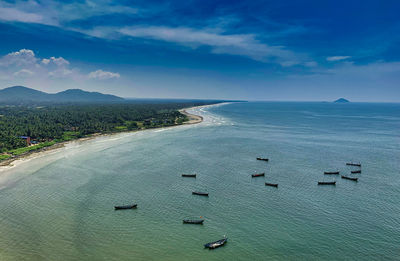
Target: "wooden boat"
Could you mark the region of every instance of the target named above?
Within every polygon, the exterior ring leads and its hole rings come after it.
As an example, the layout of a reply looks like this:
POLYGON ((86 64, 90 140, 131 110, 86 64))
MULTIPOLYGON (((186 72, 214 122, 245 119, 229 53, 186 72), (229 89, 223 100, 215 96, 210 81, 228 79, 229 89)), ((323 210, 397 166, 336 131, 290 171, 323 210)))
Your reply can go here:
POLYGON ((361 173, 361 170, 354 170, 356 171, 351 171, 352 175, 353 174, 361 173))
POLYGON ((114 205, 115 210, 121 210, 130 209, 137 208, 137 204, 133 204, 131 205, 115 206, 114 205))
POLYGON ((269 159, 268 158, 264 158, 258 157, 255 159, 262 161, 269 161, 269 159))
POLYGON ((196 178, 196 174, 182 174, 182 177, 187 177, 196 178))
POLYGON ((336 181, 332 181, 334 182, 318 182, 318 185, 336 185, 336 181))
POLYGON ((351 166, 356 166, 361 167, 361 163, 355 163, 349 162, 351 163, 346 163, 346 165, 351 166))
POLYGON ((199 192, 195 191, 193 192, 192 193, 192 194, 197 195, 203 196, 207 196, 208 198, 209 194, 204 192, 199 192))
POLYGON ((265 182, 265 186, 269 186, 278 187, 278 184, 270 183, 265 182))
POLYGON ((325 171, 324 174, 331 175, 335 175, 339 174, 339 171, 332 171, 334 172, 325 171))
POLYGON ((189 224, 203 224, 204 220, 196 220, 186 219, 182 221, 184 222, 182 223, 189 224))
POLYGON ((265 173, 255 173, 257 174, 252 174, 252 177, 258 177, 265 176, 265 173))
POLYGON ((213 242, 208 243, 204 245, 205 248, 214 249, 222 246, 227 243, 228 238, 224 238, 213 242))
POLYGON ((342 179, 346 179, 354 181, 356 181, 357 183, 358 179, 359 178, 356 178, 345 176, 342 175, 341 177, 342 179))

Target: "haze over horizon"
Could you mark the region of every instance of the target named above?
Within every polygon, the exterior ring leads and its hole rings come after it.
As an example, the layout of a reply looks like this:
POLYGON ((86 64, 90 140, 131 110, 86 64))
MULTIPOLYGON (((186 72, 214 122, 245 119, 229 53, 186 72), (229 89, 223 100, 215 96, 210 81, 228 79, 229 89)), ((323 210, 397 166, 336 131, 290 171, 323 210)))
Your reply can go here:
POLYGON ((355 101, 400 102, 400 19, 398 15, 400 3, 396 1, 364 1, 361 6, 358 1, 188 1, 137 1, 133 4, 128 1, 68 1, 64 2, 44 1, 18 1, 0 1, 0 89, 20 85, 50 93, 76 88, 127 97, 144 98, 177 98, 306 101, 332 101, 341 97, 355 101))

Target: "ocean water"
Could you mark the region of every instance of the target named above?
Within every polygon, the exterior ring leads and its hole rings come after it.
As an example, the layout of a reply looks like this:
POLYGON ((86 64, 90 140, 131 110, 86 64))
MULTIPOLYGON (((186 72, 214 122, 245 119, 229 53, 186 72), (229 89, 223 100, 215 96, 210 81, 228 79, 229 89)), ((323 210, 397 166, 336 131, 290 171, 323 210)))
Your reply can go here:
POLYGON ((22 163, 16 168, 0 173, 0 260, 400 260, 400 104, 352 103, 348 104, 312 103, 249 102, 230 104, 191 110, 205 117, 203 124, 102 137, 84 142, 75 142, 56 152, 22 163), (225 246, 212 251, 203 249, 203 244, 222 238, 225 234, 229 239, 225 246), (360 177, 358 183, 323 174, 323 171, 338 169, 342 174, 360 177), (363 163, 361 174, 348 174, 352 168, 345 165, 349 160, 363 163), (113 205, 137 203, 138 209, 114 212, 113 205), (181 219, 205 217, 204 225, 183 225, 181 219), (318 186, 316 182, 336 180, 336 186, 318 186), (192 195, 193 190, 210 192, 209 198, 192 195), (181 173, 198 173, 197 179, 182 178, 181 173), (250 175, 256 172, 266 172, 266 176, 252 179, 250 175), (265 181, 279 184, 279 188, 265 187, 265 181), (257 156, 269 157, 269 163, 256 161, 257 156))

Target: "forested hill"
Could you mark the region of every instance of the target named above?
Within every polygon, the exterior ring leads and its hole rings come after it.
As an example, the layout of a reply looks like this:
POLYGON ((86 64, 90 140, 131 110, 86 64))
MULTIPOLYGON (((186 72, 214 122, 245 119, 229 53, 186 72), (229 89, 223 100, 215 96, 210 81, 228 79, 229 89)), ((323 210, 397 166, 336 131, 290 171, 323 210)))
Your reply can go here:
POLYGON ((78 103, 101 103, 108 102, 112 103, 118 102, 122 102, 125 100, 123 98, 116 96, 107 94, 103 94, 98 92, 89 92, 78 89, 71 89, 57 93, 51 94, 29 88, 22 86, 13 86, 0 90, 0 104, 15 104, 38 103, 69 103, 73 102, 78 103))

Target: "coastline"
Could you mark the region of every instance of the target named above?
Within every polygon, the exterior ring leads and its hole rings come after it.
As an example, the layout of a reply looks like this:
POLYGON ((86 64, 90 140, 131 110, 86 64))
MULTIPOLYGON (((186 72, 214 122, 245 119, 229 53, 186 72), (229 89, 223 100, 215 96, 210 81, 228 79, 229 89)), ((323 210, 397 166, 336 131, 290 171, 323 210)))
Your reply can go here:
POLYGON ((23 162, 45 156, 50 153, 55 152, 74 142, 82 142, 94 139, 100 137, 113 136, 118 134, 127 133, 133 133, 152 130, 171 128, 196 124, 202 123, 204 119, 202 116, 193 114, 188 112, 187 110, 193 109, 210 107, 223 104, 229 104, 227 103, 219 103, 215 104, 210 104, 206 105, 196 106, 185 108, 177 110, 188 117, 190 120, 183 123, 184 124, 162 127, 158 127, 149 129, 145 129, 129 131, 108 133, 101 134, 97 133, 81 138, 57 143, 48 147, 45 147, 38 150, 30 151, 20 155, 1 161, 0 162, 0 174, 5 171, 13 169, 23 162))

